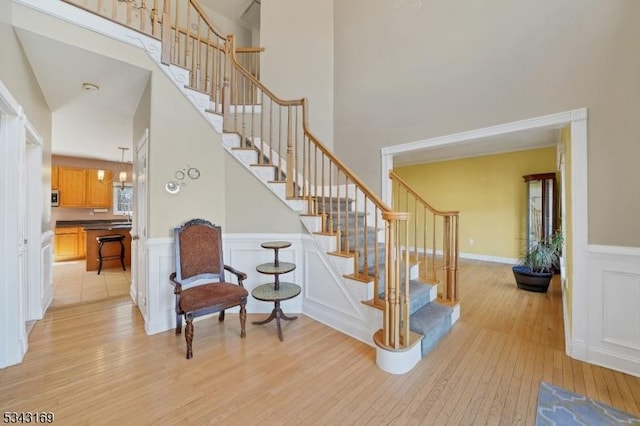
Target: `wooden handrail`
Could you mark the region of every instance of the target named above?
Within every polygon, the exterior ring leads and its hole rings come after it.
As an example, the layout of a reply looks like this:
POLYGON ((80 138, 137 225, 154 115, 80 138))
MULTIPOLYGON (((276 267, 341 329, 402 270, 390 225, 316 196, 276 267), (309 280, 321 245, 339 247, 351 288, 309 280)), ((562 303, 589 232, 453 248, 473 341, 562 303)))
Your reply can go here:
POLYGON ((264 52, 266 48, 262 47, 236 47, 235 50, 236 53, 257 53, 264 52))
POLYGON ((226 38, 226 35, 224 34, 216 28, 214 24, 209 20, 208 16, 202 9, 198 2, 193 0, 188 0, 190 4, 194 7, 199 14, 200 16, 217 37, 224 39, 226 38))
MULTIPOLYGON (((328 157, 343 170, 350 178, 363 192, 371 200, 383 211, 391 213, 393 212, 391 208, 384 203, 380 198, 367 187, 348 167, 323 144, 314 136, 308 128, 307 119, 305 116, 304 123, 305 133, 313 140, 315 145, 328 157)), ((304 98, 304 101, 306 105, 306 98, 304 98)))
POLYGON ((226 38, 228 43, 230 43, 231 47, 230 49, 232 53, 230 56, 233 64, 238 67, 239 71, 253 84, 255 85, 263 92, 278 103, 283 106, 302 106, 304 99, 294 100, 284 100, 278 97, 265 86, 242 66, 238 60, 236 55, 235 42, 235 35, 229 34, 226 38))
MULTIPOLYGON (((403 190, 404 194, 411 195, 414 206, 421 205, 424 210, 420 211, 416 208, 415 220, 410 224, 413 228, 413 250, 416 261, 422 257, 421 268, 426 268, 425 277, 435 283, 439 282, 436 271, 436 217, 442 217, 442 258, 443 282, 439 289, 439 296, 445 301, 452 304, 457 302, 459 298, 458 281, 459 237, 458 227, 459 223, 459 211, 443 211, 435 209, 430 205, 396 173, 390 170, 389 178, 398 185, 399 190, 403 190), (427 215, 424 211, 428 212, 432 215, 431 222, 431 227, 428 231, 427 215), (418 250, 418 240, 423 241, 422 256, 418 250), (427 254, 427 244, 430 244, 430 254, 427 254), (418 217, 422 217, 423 223, 419 224, 418 217), (430 231, 431 237, 429 243, 427 236, 430 231), (418 233, 420 225, 422 233, 418 233)), ((410 238, 408 234, 405 243, 407 252, 411 251, 410 238)), ((401 194, 394 192, 394 200, 401 205, 401 194)), ((410 202, 407 195, 405 208, 409 208, 410 202)))
POLYGON ((459 211, 444 211, 438 210, 434 208, 428 203, 416 192, 397 174, 393 170, 389 170, 389 179, 395 180, 403 186, 407 192, 414 196, 417 200, 419 202, 427 208, 431 213, 444 216, 459 215, 459 211))
POLYGON ((374 305, 385 309, 382 337, 382 345, 392 350, 403 350, 409 342, 409 324, 408 257, 403 254, 401 241, 408 239, 410 213, 395 211, 387 205, 311 132, 308 120, 308 102, 306 98, 290 100, 280 99, 259 80, 259 53, 265 51, 263 47, 235 47, 234 35, 223 36, 196 0, 153 0, 153 6, 148 6, 145 0, 130 0, 124 3, 113 0, 103 2, 98 0, 97 13, 79 4, 82 0, 63 0, 78 7, 159 39, 162 44, 161 63, 181 65, 190 72, 189 87, 209 94, 213 112, 223 115, 224 130, 238 133, 243 148, 254 148, 258 154, 258 164, 274 167, 275 182, 286 182, 286 197, 304 199, 308 204, 307 213, 322 217, 322 231, 336 236, 338 253, 353 256, 359 278, 374 280, 374 305), (238 58, 238 54, 246 55, 245 66, 238 58), (385 230, 385 240, 379 240, 379 231, 385 230), (383 253, 388 262, 379 263, 383 253), (146 29, 146 21, 152 24, 146 29), (384 241, 384 249, 378 247, 384 241))

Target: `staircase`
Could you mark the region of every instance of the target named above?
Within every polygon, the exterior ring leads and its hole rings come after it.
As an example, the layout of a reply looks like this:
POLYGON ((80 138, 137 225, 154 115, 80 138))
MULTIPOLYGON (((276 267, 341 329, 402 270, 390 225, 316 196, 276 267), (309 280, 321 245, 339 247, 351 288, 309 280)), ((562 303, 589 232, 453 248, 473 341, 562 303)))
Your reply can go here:
POLYGON ((379 322, 371 325, 377 350, 380 368, 396 373, 410 370, 416 361, 399 360, 404 366, 390 366, 388 359, 396 354, 424 357, 450 329, 459 316, 457 284, 458 245, 457 240, 458 212, 440 212, 432 208, 395 175, 390 176, 396 186, 394 193, 394 208, 387 206, 311 133, 307 124, 307 100, 281 100, 259 81, 257 72, 244 67, 238 59, 233 36, 225 36, 218 32, 196 0, 130 1, 60 0, 133 29, 160 42, 160 51, 146 50, 217 132, 222 134, 223 147, 289 207, 299 213, 303 224, 323 250, 335 276, 341 277, 342 285, 360 288, 360 303, 379 313, 379 322))

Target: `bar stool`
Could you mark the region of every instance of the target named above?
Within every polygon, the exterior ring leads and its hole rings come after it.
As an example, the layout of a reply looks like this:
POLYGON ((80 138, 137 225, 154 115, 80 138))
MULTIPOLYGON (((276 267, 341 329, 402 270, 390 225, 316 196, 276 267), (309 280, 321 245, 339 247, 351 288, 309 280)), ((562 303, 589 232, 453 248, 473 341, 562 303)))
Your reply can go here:
POLYGON ((121 264, 124 271, 126 271, 125 262, 125 247, 123 242, 126 236, 122 235, 104 235, 102 236, 97 236, 96 239, 98 243, 98 259, 99 265, 97 274, 99 275, 102 269, 103 261, 108 260, 113 260, 120 259, 121 264), (120 255, 111 255, 105 256, 102 252, 103 246, 108 243, 112 243, 117 242, 120 244, 120 255))

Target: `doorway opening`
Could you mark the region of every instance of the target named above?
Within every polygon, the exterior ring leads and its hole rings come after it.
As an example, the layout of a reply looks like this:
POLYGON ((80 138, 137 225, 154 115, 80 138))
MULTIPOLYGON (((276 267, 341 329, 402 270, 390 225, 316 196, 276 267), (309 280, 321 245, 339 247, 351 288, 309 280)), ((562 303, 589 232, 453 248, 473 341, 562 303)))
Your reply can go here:
POLYGON ((580 322, 572 321, 572 316, 583 316, 583 309, 586 291, 582 286, 573 286, 573 282, 586 282, 588 233, 587 202, 587 109, 583 108, 454 134, 381 148, 381 185, 383 200, 391 206, 392 186, 388 175, 394 166, 394 162, 400 161, 403 156, 419 157, 429 161, 444 153, 459 152, 469 153, 476 149, 476 155, 529 149, 528 144, 521 142, 520 136, 552 129, 558 133, 558 167, 561 177, 561 208, 564 218, 560 224, 565 243, 565 252, 563 262, 561 280, 566 352, 571 355, 571 337, 574 333, 572 327, 580 322), (564 133, 569 135, 568 140, 563 140, 564 133), (571 147, 565 150, 567 144, 571 147))

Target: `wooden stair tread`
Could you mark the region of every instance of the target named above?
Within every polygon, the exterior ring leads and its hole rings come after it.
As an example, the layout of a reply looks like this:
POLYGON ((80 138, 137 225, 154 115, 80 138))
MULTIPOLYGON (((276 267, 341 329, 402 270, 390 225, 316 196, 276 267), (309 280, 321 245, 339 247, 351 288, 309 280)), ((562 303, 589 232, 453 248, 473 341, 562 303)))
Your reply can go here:
POLYGON ((355 257, 355 253, 353 252, 339 252, 335 251, 333 252, 327 252, 327 254, 345 258, 350 258, 355 257))
POLYGON ((352 273, 354 274, 343 275, 343 277, 347 278, 364 283, 368 283, 372 282, 375 278, 374 276, 366 274, 358 273, 352 273))
POLYGON ((369 299, 371 300, 362 301, 361 303, 365 305, 369 306, 376 309, 383 310, 384 310, 384 303, 385 302, 381 301, 377 304, 375 303, 374 299, 369 299))
POLYGON ((336 234, 335 232, 323 231, 320 231, 312 233, 316 235, 329 236, 336 236, 336 234))
POLYGON ((439 294, 435 301, 436 302, 439 304, 453 308, 459 305, 460 304, 459 300, 454 302, 452 302, 442 298, 441 295, 442 294, 439 294))

